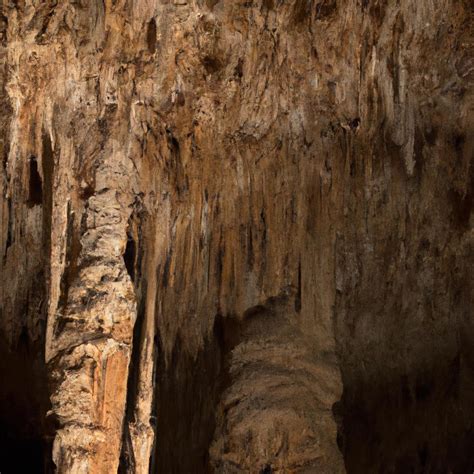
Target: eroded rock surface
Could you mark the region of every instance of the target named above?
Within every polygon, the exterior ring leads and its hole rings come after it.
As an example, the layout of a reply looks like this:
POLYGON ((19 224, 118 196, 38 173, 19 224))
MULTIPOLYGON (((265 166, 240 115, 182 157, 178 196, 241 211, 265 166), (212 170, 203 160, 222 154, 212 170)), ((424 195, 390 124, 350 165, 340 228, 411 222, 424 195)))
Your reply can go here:
POLYGON ((393 3, 376 0, 166 0, 42 1, 0 2, 1 288, 1 377, 6 385, 0 396, 1 470, 72 473, 151 472, 352 472, 471 472, 474 468, 470 447, 474 444, 474 327, 471 315, 473 102, 472 6, 468 0, 401 0, 393 3))

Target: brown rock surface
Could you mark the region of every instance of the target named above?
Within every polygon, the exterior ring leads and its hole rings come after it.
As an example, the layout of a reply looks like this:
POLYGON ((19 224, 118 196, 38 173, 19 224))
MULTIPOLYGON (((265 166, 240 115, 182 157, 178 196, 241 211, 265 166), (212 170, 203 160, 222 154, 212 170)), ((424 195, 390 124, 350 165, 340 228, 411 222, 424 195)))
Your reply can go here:
POLYGON ((113 473, 181 472, 320 473, 462 473, 474 471, 474 324, 472 316, 472 221, 473 91, 474 71, 472 6, 470 0, 251 0, 47 0, 0 1, 0 189, 0 338, 0 376, 5 388, 0 392, 0 472, 113 473))

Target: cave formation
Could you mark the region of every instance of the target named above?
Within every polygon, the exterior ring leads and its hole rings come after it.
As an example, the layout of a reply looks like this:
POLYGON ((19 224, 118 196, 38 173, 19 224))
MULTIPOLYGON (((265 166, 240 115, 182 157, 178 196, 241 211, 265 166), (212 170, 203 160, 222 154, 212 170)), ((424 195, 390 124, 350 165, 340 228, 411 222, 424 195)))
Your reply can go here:
POLYGON ((465 474, 474 472, 474 320, 472 316, 472 201, 474 138, 474 13, 471 0, 45 0, 0 1, 0 387, 0 473, 322 473, 465 474))

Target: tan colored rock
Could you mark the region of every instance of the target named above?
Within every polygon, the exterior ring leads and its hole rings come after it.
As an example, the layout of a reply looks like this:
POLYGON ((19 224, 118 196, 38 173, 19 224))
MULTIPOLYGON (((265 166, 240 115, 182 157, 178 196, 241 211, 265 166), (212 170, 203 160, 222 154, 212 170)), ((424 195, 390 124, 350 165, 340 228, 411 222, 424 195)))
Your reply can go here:
POLYGON ((231 472, 268 473, 472 472, 474 366, 471 304, 473 105, 472 9, 468 0, 382 2, 378 0, 121 0, 49 1, 24 0, 0 3, 0 192, 0 325, 3 392, 0 396, 1 471, 78 473, 231 472))

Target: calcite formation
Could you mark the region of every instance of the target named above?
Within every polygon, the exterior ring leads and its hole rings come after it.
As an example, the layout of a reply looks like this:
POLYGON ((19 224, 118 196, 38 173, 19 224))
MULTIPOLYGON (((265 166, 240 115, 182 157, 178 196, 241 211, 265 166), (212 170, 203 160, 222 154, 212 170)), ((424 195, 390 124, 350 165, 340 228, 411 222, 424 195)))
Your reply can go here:
POLYGON ((0 472, 115 473, 266 473, 472 472, 474 468, 474 324, 472 316, 472 221, 474 70, 472 4, 470 0, 18 0, 0 2, 0 252, 0 380, 0 472))

